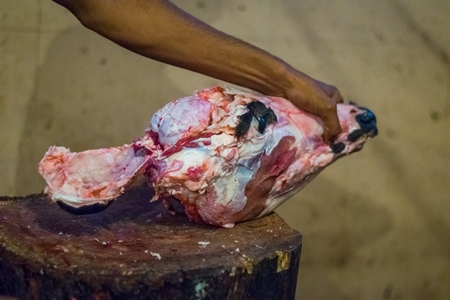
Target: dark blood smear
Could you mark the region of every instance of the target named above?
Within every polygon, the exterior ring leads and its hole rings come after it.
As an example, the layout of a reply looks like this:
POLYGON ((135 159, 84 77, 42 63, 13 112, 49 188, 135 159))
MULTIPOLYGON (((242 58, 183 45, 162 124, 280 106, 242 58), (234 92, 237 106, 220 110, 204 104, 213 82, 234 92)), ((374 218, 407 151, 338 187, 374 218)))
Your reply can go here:
POLYGON ((294 160, 297 149, 295 148, 290 149, 295 140, 295 138, 291 136, 284 136, 269 155, 264 154, 261 159, 260 167, 253 177, 248 183, 245 189, 245 195, 248 200, 243 210, 233 215, 233 220, 236 222, 251 219, 256 217, 264 210, 266 201, 270 192, 272 189, 277 177, 285 171, 294 160))

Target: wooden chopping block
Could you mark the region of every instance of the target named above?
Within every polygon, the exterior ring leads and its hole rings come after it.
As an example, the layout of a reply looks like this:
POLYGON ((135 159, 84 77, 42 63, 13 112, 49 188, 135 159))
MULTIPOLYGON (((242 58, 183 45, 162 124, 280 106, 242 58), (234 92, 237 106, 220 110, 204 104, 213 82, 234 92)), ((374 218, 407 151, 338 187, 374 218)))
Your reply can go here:
POLYGON ((301 249, 301 235, 290 228, 275 212, 261 219, 237 224, 232 230, 193 223, 182 213, 174 216, 168 213, 160 202, 149 202, 152 196, 152 190, 144 185, 130 189, 102 212, 90 215, 73 215, 64 211, 42 194, 31 195, 26 197, 0 197, 0 297, 7 295, 25 299, 294 299, 301 249))

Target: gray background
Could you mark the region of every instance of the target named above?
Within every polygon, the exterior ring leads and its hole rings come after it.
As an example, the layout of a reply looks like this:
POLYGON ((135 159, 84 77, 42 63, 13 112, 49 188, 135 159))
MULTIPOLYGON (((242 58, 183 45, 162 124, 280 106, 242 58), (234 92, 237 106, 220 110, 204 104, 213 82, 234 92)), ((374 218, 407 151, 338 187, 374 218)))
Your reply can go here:
MULTIPOLYGON (((380 135, 366 145, 363 151, 340 160, 326 170, 301 192, 277 209, 290 225, 305 236, 297 293, 299 299, 450 299, 450 289, 450 1, 446 0, 371 0, 239 1, 177 1, 177 5, 213 26, 273 53, 309 75, 338 87, 345 98, 371 108, 377 114, 380 135)), ((70 13, 48 0, 0 0, 0 195, 23 195, 42 191, 44 184, 37 172, 37 164, 50 145, 64 145, 74 151, 121 145, 141 136, 155 110, 172 100, 191 94, 195 90, 222 83, 216 80, 146 59, 127 51, 82 27, 70 13)))

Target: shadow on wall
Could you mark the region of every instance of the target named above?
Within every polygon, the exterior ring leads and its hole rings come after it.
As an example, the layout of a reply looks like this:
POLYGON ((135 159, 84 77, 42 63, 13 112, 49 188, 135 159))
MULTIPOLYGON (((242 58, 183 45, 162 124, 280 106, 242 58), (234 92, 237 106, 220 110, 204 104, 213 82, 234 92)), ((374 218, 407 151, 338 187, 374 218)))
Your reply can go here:
POLYGON ((23 195, 39 192, 46 186, 38 173, 38 164, 50 145, 58 145, 67 147, 74 151, 122 145, 142 136, 153 113, 169 100, 177 98, 182 94, 176 86, 166 84, 172 82, 165 78, 163 70, 166 66, 134 54, 81 27, 76 27, 52 37, 42 63, 38 69, 37 79, 33 97, 29 103, 20 145, 20 157, 16 179, 16 194, 23 195))
MULTIPOLYGON (((379 204, 367 194, 361 193, 353 193, 346 191, 331 181, 320 176, 297 195, 281 206, 277 210, 289 224, 295 224, 295 228, 301 231, 303 238, 303 247, 298 280, 297 295, 299 299, 347 299, 346 290, 341 288, 341 284, 347 280, 352 281, 354 277, 345 278, 345 273, 341 274, 342 278, 336 282, 336 273, 352 264, 358 252, 379 240, 384 238, 392 231, 394 224, 393 217, 387 208, 379 204)), ((364 262, 359 261, 360 268, 374 266, 379 258, 374 256, 369 258, 364 262)))
MULTIPOLYGON (((41 35, 41 44, 49 47, 40 49, 45 55, 37 72, 35 89, 31 100, 28 105, 20 147, 19 161, 16 178, 16 195, 23 195, 40 192, 45 186, 45 182, 38 173, 38 164, 50 145, 64 146, 74 151, 81 151, 89 149, 116 146, 131 142, 135 139, 142 136, 153 113, 168 102, 190 94, 195 90, 211 84, 211 79, 186 71, 181 72, 170 66, 137 55, 80 26, 66 30, 54 36, 41 35)), ((208 23, 220 18, 224 8, 223 4, 210 5, 203 1, 193 2, 174 1, 177 5, 208 23)))

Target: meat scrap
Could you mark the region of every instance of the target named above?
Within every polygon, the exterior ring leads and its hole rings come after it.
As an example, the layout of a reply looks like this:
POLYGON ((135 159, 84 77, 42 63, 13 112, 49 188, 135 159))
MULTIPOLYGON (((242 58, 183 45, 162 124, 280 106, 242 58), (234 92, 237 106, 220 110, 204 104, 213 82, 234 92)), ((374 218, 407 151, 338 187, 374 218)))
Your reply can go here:
POLYGON ((145 173, 148 183, 156 192, 153 200, 160 199, 165 203, 174 198, 181 202, 188 217, 196 222, 231 228, 236 223, 264 216, 300 190, 327 166, 342 156, 360 150, 367 139, 377 134, 375 115, 370 110, 351 104, 338 104, 337 110, 342 130, 332 147, 322 141, 323 124, 320 119, 299 109, 286 99, 245 92, 229 87, 213 87, 169 103, 154 114, 144 136, 130 144, 121 146, 74 153, 63 147, 50 147, 39 165, 39 172, 47 182, 46 193, 63 208, 73 213, 90 213, 99 211, 107 207, 113 199, 117 198, 139 173, 145 173))

